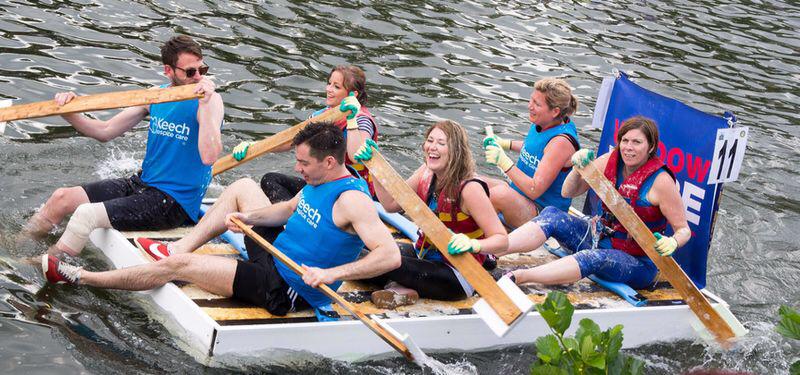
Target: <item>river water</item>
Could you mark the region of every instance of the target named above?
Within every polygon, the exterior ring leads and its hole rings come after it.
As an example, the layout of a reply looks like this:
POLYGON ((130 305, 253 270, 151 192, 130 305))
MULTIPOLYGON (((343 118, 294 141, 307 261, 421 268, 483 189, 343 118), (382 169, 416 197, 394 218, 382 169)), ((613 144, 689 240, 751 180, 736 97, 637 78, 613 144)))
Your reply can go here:
MULTIPOLYGON (((224 142, 227 151, 240 141, 264 137, 287 127, 321 106, 327 72, 337 64, 354 63, 367 71, 371 109, 379 116, 383 152, 401 173, 408 174, 419 164, 418 147, 424 128, 436 119, 453 118, 470 129, 472 150, 478 154, 481 128, 490 124, 521 137, 527 132, 527 99, 534 81, 547 75, 567 78, 582 103, 574 119, 580 127, 589 126, 600 82, 616 69, 626 71, 638 84, 716 115, 730 109, 751 132, 740 179, 724 188, 709 263, 709 287, 731 304, 733 311, 752 333, 731 352, 722 352, 694 342, 663 343, 628 351, 646 361, 649 373, 675 374, 698 367, 735 369, 763 374, 785 373, 799 349, 773 332, 778 304, 798 305, 800 298, 800 252, 797 248, 800 213, 798 166, 800 142, 800 5, 769 1, 583 2, 469 1, 352 2, 250 1, 4 1, 0 1, 0 98, 18 99, 22 103, 50 99, 56 91, 71 90, 84 94, 148 87, 164 82, 157 47, 173 33, 186 33, 200 41, 226 106, 224 142)), ((413 373, 419 369, 396 358, 353 364, 300 356, 292 359, 211 362, 185 352, 160 322, 147 313, 134 293, 45 286, 38 270, 13 260, 38 254, 55 241, 55 234, 42 243, 15 244, 13 236, 55 188, 129 173, 137 169, 144 152, 145 124, 105 145, 80 135, 57 117, 10 123, 0 142, 0 363, 1 373, 158 373, 162 372, 413 373)), ((486 373, 526 373, 536 354, 528 345, 495 352, 439 354, 436 358, 463 371, 486 373)), ((269 156, 222 175, 210 188, 212 196, 238 177, 259 175, 268 170, 291 172, 291 155, 269 156)), ((98 269, 107 267, 95 250, 88 250, 81 264, 98 269)), ((599 130, 580 129, 583 142, 593 147, 599 141, 599 130)), ((481 173, 495 174, 493 169, 480 162, 481 173)), ((105 119, 115 111, 95 113, 105 119)))

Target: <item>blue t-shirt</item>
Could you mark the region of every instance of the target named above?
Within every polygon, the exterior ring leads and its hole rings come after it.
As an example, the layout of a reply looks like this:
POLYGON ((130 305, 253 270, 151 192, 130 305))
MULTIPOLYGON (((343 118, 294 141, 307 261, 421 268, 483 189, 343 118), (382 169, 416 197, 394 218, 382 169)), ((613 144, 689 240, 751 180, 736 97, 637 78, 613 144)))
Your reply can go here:
MULTIPOLYGON (((355 261, 365 245, 358 235, 346 232, 337 227, 333 220, 332 212, 334 203, 344 191, 357 190, 369 196, 367 184, 363 180, 348 176, 316 186, 307 184, 301 191, 299 201, 295 210, 288 220, 284 230, 273 244, 298 264, 326 269, 338 266, 355 261)), ((301 277, 276 258, 275 265, 282 278, 313 307, 322 306, 331 303, 330 299, 317 289, 305 284, 301 277)), ((328 286, 335 290, 342 284, 340 280, 328 286)))
MULTIPOLYGON (((518 159, 516 165, 526 176, 533 177, 541 160, 544 156, 544 150, 551 139, 562 134, 570 135, 577 142, 578 138, 575 124, 571 121, 545 130, 539 131, 535 124, 531 124, 531 128, 525 140, 518 159)), ((562 185, 568 174, 568 171, 560 170, 557 176, 548 189, 537 198, 535 202, 544 208, 548 206, 554 206, 564 211, 568 211, 572 199, 561 197, 562 185)), ((523 196, 528 197, 524 192, 512 182, 510 186, 523 196)))
POLYGON ((197 120, 198 99, 184 101, 154 104, 150 105, 150 121, 146 152, 142 165, 142 181, 148 185, 156 188, 169 195, 177 201, 192 220, 197 221, 201 202, 212 176, 212 166, 204 165, 198 149, 199 124, 197 120))

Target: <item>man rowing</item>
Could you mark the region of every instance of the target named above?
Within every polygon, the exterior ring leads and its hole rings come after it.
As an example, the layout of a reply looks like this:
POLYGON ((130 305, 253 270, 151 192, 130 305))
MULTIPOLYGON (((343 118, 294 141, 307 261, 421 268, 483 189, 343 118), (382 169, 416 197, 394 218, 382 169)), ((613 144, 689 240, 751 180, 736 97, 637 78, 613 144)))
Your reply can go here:
POLYGON ((326 317, 318 310, 329 311, 330 299, 315 288, 321 284, 327 284, 336 290, 343 280, 370 278, 390 271, 400 266, 400 252, 389 231, 380 221, 365 182, 352 176, 344 164, 345 140, 340 129, 330 123, 312 123, 296 135, 292 143, 296 154, 295 170, 302 175, 306 185, 292 200, 272 204, 253 180, 242 179, 229 186, 188 236, 175 243, 180 252, 165 256, 154 242, 145 248, 160 261, 140 266, 104 272, 92 272, 61 262, 51 255, 43 255, 42 266, 46 279, 52 283, 66 283, 127 290, 149 290, 174 280, 190 282, 207 291, 220 295, 234 298, 263 307, 272 314, 279 315, 309 306, 314 307, 322 321, 326 317), (302 278, 248 239, 246 243, 249 261, 240 261, 223 257, 188 253, 228 229, 241 231, 231 220, 233 216, 247 224, 256 226, 255 230, 307 270, 302 278), (357 259, 365 244, 370 251, 366 256, 357 259))
MULTIPOLYGON (((39 211, 35 213, 26 226, 25 233, 38 238, 50 231, 68 215, 72 215, 61 238, 48 252, 56 255, 66 253, 74 256, 80 253, 93 229, 111 227, 121 230, 157 230, 175 227, 198 219, 201 200, 211 179, 211 166, 222 150, 220 134, 224 111, 222 98, 215 90, 214 84, 204 76, 208 71, 199 44, 187 36, 177 36, 168 40, 161 48, 164 73, 170 81, 165 86, 196 85, 195 92, 204 94, 201 99, 126 108, 106 121, 88 118, 82 114, 72 114, 61 116, 81 133, 102 142, 116 138, 134 127, 149 115, 150 119, 146 151, 141 172, 128 178, 108 179, 80 186, 57 189, 39 211)), ((57 93, 55 100, 57 104, 64 105, 76 97, 75 92, 57 93)))

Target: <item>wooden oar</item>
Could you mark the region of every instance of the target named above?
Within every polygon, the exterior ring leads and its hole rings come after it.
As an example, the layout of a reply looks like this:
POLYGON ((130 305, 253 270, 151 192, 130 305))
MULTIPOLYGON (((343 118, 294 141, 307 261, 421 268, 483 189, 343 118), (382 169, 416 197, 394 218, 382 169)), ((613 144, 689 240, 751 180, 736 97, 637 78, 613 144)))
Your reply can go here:
POLYGON ((62 106, 57 105, 54 100, 45 101, 0 108, 0 122, 24 119, 83 112, 128 107, 167 102, 182 101, 202 97, 202 94, 194 93, 195 85, 183 85, 182 86, 154 89, 142 89, 82 96, 78 96, 68 103, 62 106))
POLYGON ((576 168, 579 173, 611 211, 670 283, 680 294, 697 317, 723 347, 728 347, 728 340, 735 337, 733 329, 713 307, 684 272, 673 258, 660 256, 656 251, 654 247, 656 239, 650 230, 621 196, 613 185, 593 163, 589 163, 585 168, 576 168))
POLYGON ((447 250, 452 233, 417 195, 388 163, 377 150, 373 150, 373 155, 371 159, 365 162, 372 176, 377 179, 403 209, 408 216, 415 222, 434 246, 439 249, 441 254, 455 267, 490 306, 506 326, 498 332, 487 316, 481 316, 499 336, 504 335, 512 325, 520 319, 533 305, 523 304, 521 308, 519 300, 511 297, 507 294, 508 290, 499 286, 491 276, 475 259, 471 254, 450 255, 447 250))
POLYGON ((212 170, 213 175, 216 175, 246 162, 258 156, 290 143, 296 134, 310 123, 315 122, 322 122, 326 121, 335 122, 347 116, 350 112, 349 110, 344 112, 340 111, 338 107, 333 107, 319 115, 308 119, 287 129, 285 129, 269 137, 250 145, 244 159, 238 161, 230 154, 224 156, 218 159, 214 164, 212 170))
MULTIPOLYGON (((427 357, 413 342, 408 335, 401 336, 396 332, 392 332, 384 328, 384 326, 367 316, 325 284, 322 284, 317 288, 351 314, 359 319, 371 330, 380 337, 388 344, 408 359, 422 365, 425 361, 427 357)), ((271 254, 286 265, 293 271, 302 277, 305 273, 305 270, 290 258, 267 241, 238 219, 234 217, 232 220, 244 233, 271 254)))

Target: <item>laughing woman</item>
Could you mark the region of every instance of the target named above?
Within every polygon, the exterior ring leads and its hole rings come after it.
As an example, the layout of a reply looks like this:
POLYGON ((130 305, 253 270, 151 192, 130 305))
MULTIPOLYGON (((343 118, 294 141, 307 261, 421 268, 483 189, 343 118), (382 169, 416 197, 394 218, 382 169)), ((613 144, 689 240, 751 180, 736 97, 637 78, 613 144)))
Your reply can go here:
POLYGON ((531 128, 524 142, 491 136, 484 138, 485 157, 488 163, 496 165, 511 181, 510 185, 498 180, 489 180, 491 187, 492 202, 496 210, 503 214, 506 223, 512 227, 518 227, 537 215, 539 211, 548 206, 553 206, 564 211, 568 210, 571 200, 561 196, 561 187, 569 171, 569 158, 579 147, 576 127, 569 117, 577 110, 578 101, 565 81, 554 78, 545 78, 536 82, 528 105, 531 128), (513 163, 503 150, 521 152, 517 162, 513 163))
MULTIPOLYGON (((530 269, 513 271, 517 283, 561 284, 574 282, 592 274, 611 281, 623 282, 636 289, 646 288, 654 282, 657 274, 657 268, 604 204, 599 223, 612 230, 610 237, 601 237, 597 248, 592 248, 593 238, 593 221, 577 218, 555 208, 545 208, 539 216, 509 234, 509 252, 524 252, 540 247, 550 235, 557 239, 563 247, 573 251, 573 255, 530 269)), ((581 149, 572 158, 572 163, 581 168, 591 163, 604 173, 657 238, 655 249, 661 256, 669 256, 690 239, 691 232, 688 226, 682 201, 672 173, 656 155, 658 144, 658 129, 652 120, 638 116, 625 121, 618 131, 617 148, 593 161, 592 151, 581 149), (670 237, 662 235, 669 223, 675 234, 670 237)), ((564 196, 573 197, 585 193, 590 187, 574 169, 566 179, 562 192, 564 196)))
MULTIPOLYGON (((425 140, 422 147, 424 162, 406 182, 453 233, 447 249, 450 254, 469 252, 482 264, 489 254, 505 251, 508 245, 507 234, 492 207, 487 184, 475 177, 475 165, 470 152, 465 129, 455 122, 444 120, 434 124, 425 132, 425 140)), ((400 268, 368 281, 387 288, 373 293, 373 302, 380 308, 393 308, 399 305, 413 303, 417 297, 445 300, 458 300, 472 295, 474 291, 464 279, 428 241, 423 232, 413 249, 402 249, 402 264, 400 268)), ((402 209, 377 181, 375 185, 377 196, 388 212, 396 212, 402 209)), ((368 141, 354 156, 359 160, 370 160, 375 143, 368 141)))
MULTIPOLYGON (((365 73, 358 67, 351 65, 338 65, 330 71, 326 88, 325 107, 311 114, 312 117, 322 114, 325 110, 338 107, 343 111, 350 110, 352 115, 335 123, 344 133, 347 144, 346 164, 354 170, 367 181, 371 194, 375 196, 372 180, 367 169, 361 164, 355 163, 352 157, 358 148, 363 144, 365 139, 377 140, 378 132, 376 121, 367 107, 368 97, 365 73)), ((300 178, 279 173, 266 173, 261 180, 261 186, 270 201, 274 203, 291 199, 303 188, 305 182, 300 178)), ((242 160, 246 155, 248 148, 253 142, 242 142, 233 149, 233 157, 237 160, 242 160)), ((289 150, 290 144, 283 149, 277 149, 276 152, 289 150)))

